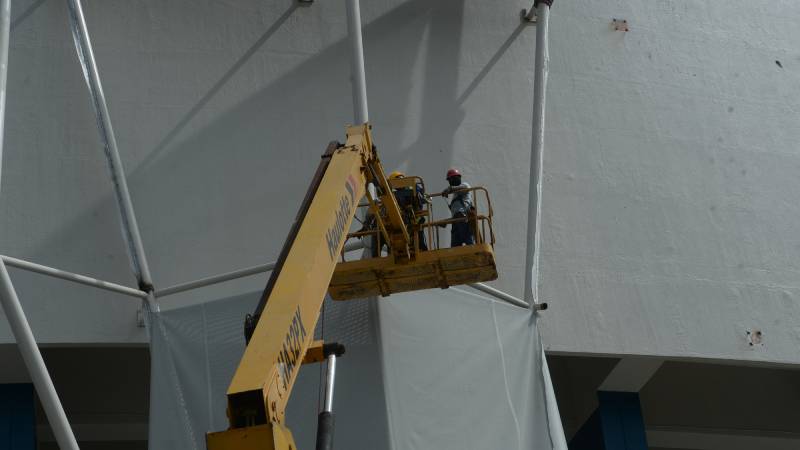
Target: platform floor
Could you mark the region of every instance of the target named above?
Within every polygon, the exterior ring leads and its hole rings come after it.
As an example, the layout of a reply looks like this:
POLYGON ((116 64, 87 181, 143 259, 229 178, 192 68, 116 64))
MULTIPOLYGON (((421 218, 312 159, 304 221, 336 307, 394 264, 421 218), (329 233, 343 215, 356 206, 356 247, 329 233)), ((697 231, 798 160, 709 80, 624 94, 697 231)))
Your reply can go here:
POLYGON ((415 261, 396 265, 391 257, 382 257, 339 263, 336 268, 329 287, 330 296, 336 300, 346 300, 376 296, 387 296, 395 293, 436 288, 445 288, 457 285, 495 280, 498 276, 492 248, 488 243, 422 252, 415 261))

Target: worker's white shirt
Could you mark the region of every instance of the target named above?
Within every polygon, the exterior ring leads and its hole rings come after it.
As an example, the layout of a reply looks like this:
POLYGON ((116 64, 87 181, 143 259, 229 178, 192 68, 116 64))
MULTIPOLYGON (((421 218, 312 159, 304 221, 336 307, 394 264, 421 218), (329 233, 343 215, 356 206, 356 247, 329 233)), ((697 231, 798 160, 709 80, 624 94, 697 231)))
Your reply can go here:
POLYGON ((467 215, 468 211, 473 205, 472 191, 459 191, 463 189, 468 189, 472 186, 465 182, 463 182, 457 186, 450 186, 445 190, 448 194, 453 193, 453 199, 450 203, 450 208, 452 216, 461 215, 467 215))

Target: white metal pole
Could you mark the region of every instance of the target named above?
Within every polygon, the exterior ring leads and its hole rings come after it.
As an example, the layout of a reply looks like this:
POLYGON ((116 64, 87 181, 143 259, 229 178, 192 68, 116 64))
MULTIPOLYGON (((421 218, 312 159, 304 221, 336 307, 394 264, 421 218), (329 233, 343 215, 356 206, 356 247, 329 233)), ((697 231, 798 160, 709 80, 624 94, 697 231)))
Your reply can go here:
MULTIPOLYGON (((248 276, 273 270, 277 262, 272 262, 264 264, 204 278, 189 282, 176 285, 160 290, 155 291, 156 298, 161 298, 171 295, 232 280, 242 278, 248 276)), ((365 248, 364 242, 360 241, 345 245, 344 253, 365 248)))
POLYGON ((196 280, 176 285, 155 291, 156 298, 161 298, 183 292, 224 282, 260 273, 271 271, 275 266, 276 262, 271 262, 265 264, 254 266, 196 280))
POLYGON ((327 358, 326 386, 325 393, 324 406, 323 411, 331 413, 333 409, 333 399, 336 370, 336 357, 335 353, 331 353, 327 358))
POLYGON ((37 393, 59 446, 63 450, 78 450, 79 448, 44 362, 9 276, 4 262, 0 259, 0 301, 25 364, 31 377, 37 393))
POLYGON ((363 49, 361 20, 359 0, 346 0, 347 10, 347 23, 351 46, 351 62, 352 92, 354 108, 354 116, 355 124, 361 124, 369 122, 365 73, 365 67, 363 49))
POLYGON ((539 299, 538 292, 539 254, 541 214, 541 185, 544 139, 546 89, 547 82, 549 58, 548 51, 548 35, 550 7, 553 0, 537 0, 535 4, 537 8, 537 31, 535 57, 535 70, 532 147, 530 167, 528 222, 527 229, 526 266, 524 300, 538 310, 539 299))
POLYGON ((483 283, 472 283, 467 285, 485 293, 495 297, 508 303, 519 307, 526 308, 530 308, 530 305, 521 300, 514 297, 508 294, 483 283))
POLYGON ((2 184, 2 175, 3 145, 6 101, 7 80, 8 58, 10 39, 10 0, 0 0, 0 187, 2 184))
POLYGON ((148 293, 132 288, 86 276, 69 272, 11 257, 0 254, 0 259, 9 266, 49 276, 114 292, 142 299, 147 298, 148 293))
POLYGON ((123 235, 128 245, 133 268, 141 290, 148 292, 153 291, 153 283, 146 257, 128 187, 124 170, 119 153, 93 50, 80 0, 68 0, 71 26, 77 50, 84 72, 97 117, 97 123, 110 171, 121 216, 123 235))
POLYGON ((327 373, 326 378, 324 407, 318 416, 318 421, 316 445, 316 450, 334 450, 333 442, 335 421, 333 411, 333 397, 336 372, 336 363, 337 357, 344 354, 344 346, 337 343, 328 343, 323 346, 323 353, 327 361, 327 373))

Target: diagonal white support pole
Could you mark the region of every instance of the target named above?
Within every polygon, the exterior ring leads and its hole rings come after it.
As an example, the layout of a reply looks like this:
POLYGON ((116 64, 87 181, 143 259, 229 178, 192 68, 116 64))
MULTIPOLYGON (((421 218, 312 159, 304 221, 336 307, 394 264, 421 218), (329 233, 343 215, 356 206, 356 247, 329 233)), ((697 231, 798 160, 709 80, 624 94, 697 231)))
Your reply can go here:
MULTIPOLYGON (((82 7, 80 0, 68 0, 70 24, 79 58, 81 63, 97 117, 97 123, 105 154, 109 167, 118 205, 120 210, 123 236, 128 246, 132 266, 141 290, 147 292, 153 292, 153 282, 150 272, 129 191, 124 170, 119 153, 90 39, 82 7)), ((151 294, 148 298, 151 307, 157 307, 151 294)))
POLYGON ((530 307, 527 303, 508 294, 483 283, 472 283, 467 285, 468 286, 497 298, 515 306, 528 309, 530 307))
MULTIPOLYGON (((7 271, 5 264, 0 259, 0 302, 31 378, 51 428, 61 450, 78 450, 78 446, 64 411, 22 308, 7 271)), ((2 0, 6 2, 11 0, 2 0)))
POLYGON ((536 0, 535 4, 537 9, 537 30, 535 56, 535 70, 532 147, 530 166, 529 197, 524 296, 524 300, 536 310, 544 309, 539 305, 538 285, 541 224, 541 185, 544 137, 546 88, 547 82, 549 57, 548 52, 549 16, 552 0, 536 0))
MULTIPOLYGON (((273 270, 277 263, 277 261, 250 267, 200 279, 193 281, 172 286, 164 289, 155 291, 156 298, 160 299, 167 296, 212 285, 221 283, 273 270)), ((365 246, 362 241, 358 241, 345 245, 344 250, 345 253, 365 248, 365 246)))
POLYGON ((3 255, 0 255, 0 259, 9 266, 77 283, 142 299, 146 299, 149 294, 142 291, 125 286, 70 272, 3 255))
POLYGON ((352 88, 355 124, 362 124, 369 122, 365 73, 365 68, 363 48, 361 18, 359 0, 346 0, 347 12, 347 23, 351 46, 351 66, 352 88))

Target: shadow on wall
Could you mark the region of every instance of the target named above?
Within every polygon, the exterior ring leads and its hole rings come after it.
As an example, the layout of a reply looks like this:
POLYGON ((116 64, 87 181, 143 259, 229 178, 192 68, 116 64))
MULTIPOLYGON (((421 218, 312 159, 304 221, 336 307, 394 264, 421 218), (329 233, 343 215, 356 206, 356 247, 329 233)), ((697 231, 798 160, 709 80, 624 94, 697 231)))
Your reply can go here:
MULTIPOLYGON (((10 31, 12 32, 22 23, 38 9, 46 0, 37 0, 32 3, 19 14, 14 17, 10 24, 10 31)), ((12 11, 12 15, 16 14, 16 11, 12 11)))
MULTIPOLYGON (((296 9, 291 6, 243 55, 174 126, 143 164, 128 176, 152 272, 159 286, 269 260, 276 256, 319 157, 330 139, 344 139, 344 125, 353 121, 349 77, 349 47, 346 39, 335 43, 218 117, 197 133, 180 141, 171 141, 240 69, 246 70, 249 59, 296 9)), ((432 166, 438 172, 450 165, 454 135, 464 117, 458 102, 457 82, 463 0, 433 2, 414 0, 404 3, 365 26, 364 33, 370 106, 382 157, 388 168, 404 164, 410 172, 423 173, 432 166), (409 101, 409 93, 422 83, 421 118, 409 101), (394 147, 416 126, 420 126, 416 140, 402 147, 394 147), (419 54, 425 54, 422 75, 415 78, 414 70, 419 54)), ((96 216, 114 216, 115 205, 110 194, 107 200, 43 244, 36 256, 47 252, 54 241, 90 243, 96 230, 96 216)))

